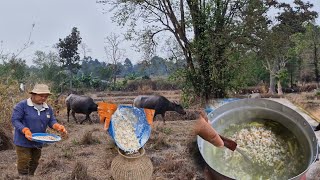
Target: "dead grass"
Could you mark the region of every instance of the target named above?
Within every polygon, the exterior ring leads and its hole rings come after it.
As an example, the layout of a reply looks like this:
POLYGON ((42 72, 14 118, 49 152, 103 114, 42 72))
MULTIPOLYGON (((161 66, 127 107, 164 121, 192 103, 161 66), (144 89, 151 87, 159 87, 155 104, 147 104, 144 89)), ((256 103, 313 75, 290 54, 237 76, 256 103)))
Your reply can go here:
POLYGON ((186 165, 190 163, 189 160, 181 158, 179 155, 175 155, 171 153, 169 154, 167 154, 165 160, 160 165, 155 168, 155 172, 156 170, 158 174, 159 173, 167 174, 167 177, 171 179, 171 178, 175 179, 184 180, 194 179, 196 175, 195 171, 196 172, 194 167, 186 165))
POLYGON ((313 91, 310 93, 292 94, 290 94, 286 95, 286 98, 298 107, 312 118, 316 121, 320 123, 320 107, 319 105, 320 101, 313 91))
POLYGON ((91 180, 96 179, 91 177, 90 177, 87 172, 87 166, 86 166, 82 163, 78 161, 75 166, 71 174, 70 179, 71 180, 91 180))
POLYGON ((150 92, 160 90, 175 90, 179 89, 179 83, 166 81, 167 80, 158 79, 160 80, 135 80, 129 81, 125 87, 123 88, 125 91, 129 91, 146 92, 150 92))
POLYGON ((6 180, 12 180, 19 179, 19 177, 18 176, 10 175, 6 173, 5 174, 1 174, 0 177, 1 179, 6 180))
POLYGON ((163 126, 156 126, 156 128, 154 130, 158 132, 158 134, 163 133, 167 135, 173 134, 172 133, 172 128, 171 127, 163 126))
POLYGON ((148 141, 149 141, 149 148, 155 150, 159 150, 168 148, 172 145, 170 145, 168 139, 164 137, 166 136, 164 134, 161 134, 154 136, 154 138, 151 137, 148 141))
POLYGON ((63 164, 53 156, 50 157, 46 159, 46 160, 40 169, 40 174, 42 175, 46 174, 51 173, 57 170, 63 169, 63 164))
POLYGON ((110 169, 111 167, 112 160, 118 155, 118 152, 116 144, 115 144, 110 138, 108 142, 107 140, 107 143, 105 147, 104 157, 103 160, 104 158, 103 164, 104 162, 104 168, 106 169, 110 169))
POLYGON ((73 148, 69 146, 65 146, 61 148, 62 155, 60 155, 60 157, 68 159, 72 159, 74 158, 74 154, 75 152, 73 148))
POLYGON ((148 141, 148 148, 152 149, 153 150, 159 150, 168 148, 171 146, 169 141, 168 134, 170 134, 172 130, 170 130, 170 127, 166 127, 161 123, 154 123, 153 130, 152 128, 152 133, 148 141), (158 125, 161 124, 163 125, 158 125))
MULTIPOLYGON (((12 141, 8 140, 9 139, 13 139, 13 135, 12 132, 13 128, 11 123, 11 119, 13 108, 18 102, 28 97, 28 93, 19 91, 19 83, 16 81, 3 81, 3 79, 0 79, 0 107, 1 111, 0 126, 0 147, 4 145, 5 145, 6 148, 12 148, 13 146, 12 141)), ((2 148, 0 150, 4 150, 6 149, 2 148)))
POLYGON ((140 93, 144 93, 151 92, 153 88, 152 85, 141 85, 140 87, 139 85, 137 91, 140 93))
MULTIPOLYGON (((117 150, 113 141, 103 129, 103 126, 99 124, 89 124, 85 123, 84 125, 75 124, 71 117, 71 122, 66 123, 66 111, 60 117, 67 129, 69 134, 69 139, 53 144, 43 148, 43 155, 39 167, 33 180, 52 179, 66 180, 75 179, 111 179, 111 172, 110 168, 112 161, 118 154, 117 150), (41 171, 51 167, 52 173, 45 173, 41 171), (97 138, 102 143, 94 144, 89 144, 97 138), (56 155, 56 162, 49 162, 53 161, 51 156, 56 155), (93 131, 95 127, 100 131, 93 131), (82 139, 88 139, 84 141, 82 146, 82 139), (47 161, 46 157, 49 157, 47 161)), ((195 120, 198 116, 195 110, 201 109, 203 106, 197 105, 186 110, 188 115, 184 116, 174 112, 166 114, 167 120, 164 126, 160 116, 160 122, 155 121, 152 130, 151 136, 145 146, 146 152, 146 156, 150 157, 154 168, 152 179, 160 180, 203 180, 205 163, 198 149, 196 137, 190 133, 193 128, 194 122, 189 120, 195 120)), ((15 154, 14 149, 0 152, 1 155, 0 162, 0 179, 20 179, 14 175, 16 169, 15 164, 15 154)), ((120 103, 120 98, 114 98, 120 94, 130 99, 131 92, 112 92, 108 98, 115 99, 116 103, 120 103)), ((167 94, 172 99, 176 99, 180 97, 174 94, 178 91, 158 92, 151 93, 167 94)), ((131 93, 138 94, 136 91, 131 93)))
POLYGON ((165 162, 165 158, 158 156, 154 155, 150 157, 150 159, 152 162, 152 163, 155 167, 160 166, 165 162))
MULTIPOLYGON (((184 120, 193 120, 197 119, 199 115, 198 116, 198 112, 194 112, 196 111, 194 110, 201 109, 200 107, 198 108, 190 108, 193 110, 189 110, 185 109, 186 113, 185 115, 182 115, 176 112, 172 111, 167 111, 165 116, 165 120, 167 121, 184 120)), ((157 120, 162 121, 163 121, 162 117, 160 116, 162 115, 157 115, 157 120)))
MULTIPOLYGON (((41 163, 33 180, 52 179, 59 179, 63 180, 76 179, 93 179, 93 177, 99 179, 111 179, 111 172, 110 170, 112 161, 118 154, 116 147, 111 138, 103 130, 103 126, 99 124, 92 124, 78 125, 72 121, 65 124, 69 134, 69 139, 53 144, 43 148, 43 158, 49 156, 49 160, 53 159, 50 156, 54 153, 57 157, 56 162, 51 163, 45 159, 41 163), (101 143, 88 146, 80 144, 82 138, 87 136, 93 139, 99 139, 101 143), (53 172, 45 174, 41 171, 44 165, 43 169, 51 167, 53 172), (95 128, 99 129, 99 131, 95 131, 86 136, 85 134, 90 132, 95 128), (56 166, 63 164, 61 170, 56 166), (77 161, 83 163, 76 165, 77 161), (83 170, 85 173, 81 174, 83 170)), ((165 179, 193 179, 195 174, 197 174, 197 180, 203 176, 194 170, 195 165, 189 160, 185 146, 189 138, 190 124, 194 124, 186 121, 171 121, 163 125, 163 122, 154 122, 154 126, 152 130, 151 137, 145 145, 146 155, 151 158, 154 169, 159 169, 159 171, 154 171, 152 179, 165 179), (166 169, 163 163, 167 163, 168 167, 166 169), (172 156, 168 155, 171 153, 175 155, 172 156), (176 171, 170 171, 170 169, 174 169, 176 171)), ((11 174, 12 169, 15 169, 14 164, 15 159, 11 159, 9 155, 4 161, 8 163, 10 168, 3 169, 5 173, 11 174)), ((66 114, 61 117, 64 123, 66 122, 66 114)), ((14 156, 13 150, 9 150, 11 153, 14 156)), ((167 118, 171 118, 169 113, 167 118)))
POLYGON ((82 138, 81 139, 79 143, 82 145, 90 145, 100 143, 99 139, 93 137, 92 135, 94 131, 98 131, 98 129, 94 129, 92 130, 86 131, 82 138))
POLYGON ((12 138, 9 138, 12 136, 6 133, 9 133, 0 128, 0 151, 3 150, 13 149, 14 145, 13 147, 13 143, 12 138))
POLYGON ((177 170, 179 170, 186 162, 183 160, 178 160, 166 159, 166 161, 157 168, 157 172, 158 171, 162 173, 177 172, 177 170))

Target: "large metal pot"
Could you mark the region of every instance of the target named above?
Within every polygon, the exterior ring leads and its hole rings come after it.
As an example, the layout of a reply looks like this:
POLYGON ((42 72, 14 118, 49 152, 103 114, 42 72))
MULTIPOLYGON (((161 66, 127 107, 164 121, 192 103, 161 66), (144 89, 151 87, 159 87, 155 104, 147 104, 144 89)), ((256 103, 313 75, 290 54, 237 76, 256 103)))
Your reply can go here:
MULTIPOLYGON (((242 99, 224 104, 208 114, 208 117, 212 126, 220 133, 221 133, 228 127, 232 124, 237 123, 248 123, 253 120, 258 118, 261 119, 267 119, 276 121, 280 123, 289 129, 297 137, 301 147, 305 148, 305 152, 307 152, 308 163, 308 167, 301 173, 295 177, 290 178, 293 180, 299 180, 305 175, 309 168, 311 164, 315 162, 318 156, 318 142, 315 134, 312 128, 306 120, 297 112, 291 109, 286 106, 271 100, 261 99, 242 99)), ((203 152, 204 142, 202 138, 198 136, 197 141, 199 150, 203 158, 213 171, 217 172, 217 177, 225 179, 231 179, 231 178, 217 171, 216 168, 208 164, 209 160, 203 152)))

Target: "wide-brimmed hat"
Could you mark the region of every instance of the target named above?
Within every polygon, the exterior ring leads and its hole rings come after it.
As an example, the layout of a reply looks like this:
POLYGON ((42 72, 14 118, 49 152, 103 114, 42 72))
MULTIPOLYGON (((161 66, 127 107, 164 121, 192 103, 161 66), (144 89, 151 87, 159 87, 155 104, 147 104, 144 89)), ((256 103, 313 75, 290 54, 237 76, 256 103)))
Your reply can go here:
POLYGON ((48 86, 44 84, 36 84, 33 89, 33 90, 28 93, 33 94, 47 94, 51 95, 51 93, 48 86))

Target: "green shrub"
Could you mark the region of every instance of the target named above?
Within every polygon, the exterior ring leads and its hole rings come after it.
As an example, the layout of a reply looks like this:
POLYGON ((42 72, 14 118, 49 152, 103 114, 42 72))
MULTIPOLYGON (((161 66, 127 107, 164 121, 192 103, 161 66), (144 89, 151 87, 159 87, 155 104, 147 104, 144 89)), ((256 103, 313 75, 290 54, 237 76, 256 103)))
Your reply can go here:
POLYGON ((137 77, 137 75, 133 73, 129 74, 126 76, 127 81, 128 80, 135 80, 137 77))
POLYGON ((124 86, 123 81, 117 81, 115 84, 113 83, 112 82, 108 88, 109 90, 114 91, 120 91, 124 89, 124 86))

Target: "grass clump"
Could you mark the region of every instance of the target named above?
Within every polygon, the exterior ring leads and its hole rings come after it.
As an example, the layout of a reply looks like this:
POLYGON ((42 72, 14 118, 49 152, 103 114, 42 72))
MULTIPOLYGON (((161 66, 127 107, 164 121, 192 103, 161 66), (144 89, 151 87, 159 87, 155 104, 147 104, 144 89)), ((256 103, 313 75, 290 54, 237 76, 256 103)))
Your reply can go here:
POLYGON ((164 133, 165 135, 169 135, 172 134, 173 131, 172 128, 168 127, 163 127, 165 126, 160 127, 160 125, 157 129, 158 131, 164 133))
POLYGON ((88 175, 87 171, 87 167, 84 164, 80 162, 76 162, 76 164, 74 168, 70 177, 70 180, 88 180, 93 179, 88 175))
POLYGON ((57 159, 53 156, 52 156, 48 158, 47 158, 45 163, 42 166, 40 170, 40 173, 41 175, 48 174, 57 170, 61 169, 62 165, 59 160, 55 160, 57 159))
POLYGON ((82 145, 88 145, 100 143, 100 141, 96 138, 93 137, 92 134, 95 130, 96 132, 96 129, 92 129, 94 130, 86 131, 85 133, 81 139, 79 143, 82 145))
POLYGON ((70 147, 64 147, 66 148, 62 148, 62 153, 64 154, 61 156, 67 159, 72 159, 74 156, 74 150, 70 147))

